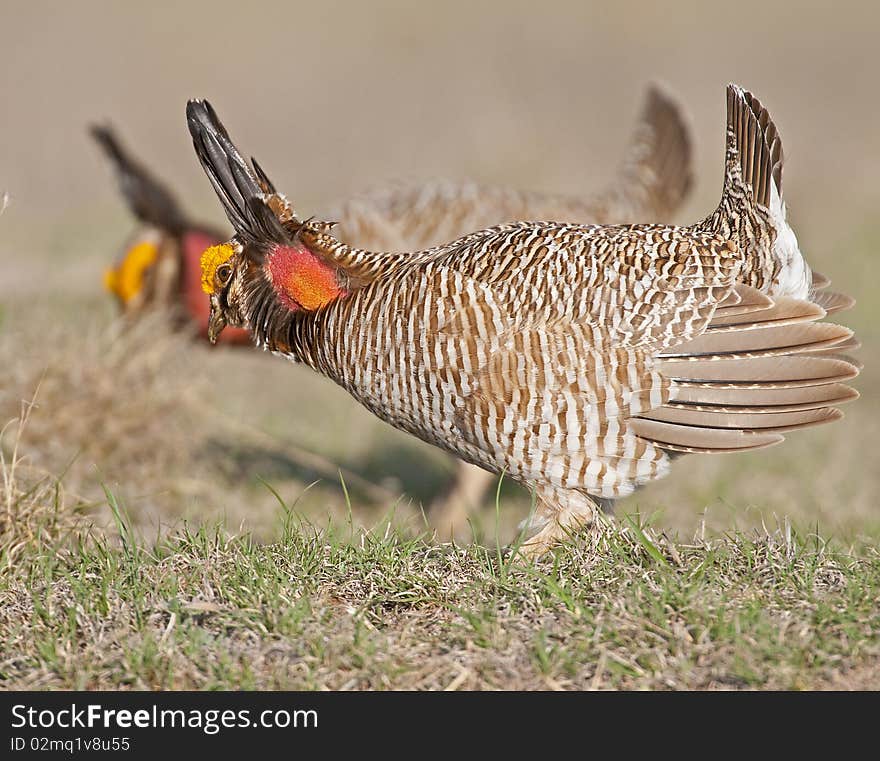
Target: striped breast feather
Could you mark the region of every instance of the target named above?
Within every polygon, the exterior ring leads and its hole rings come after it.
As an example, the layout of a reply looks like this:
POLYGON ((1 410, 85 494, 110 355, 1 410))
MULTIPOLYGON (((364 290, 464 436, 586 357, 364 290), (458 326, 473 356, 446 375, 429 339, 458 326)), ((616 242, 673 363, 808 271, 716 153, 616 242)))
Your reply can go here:
MULTIPOLYGON (((859 373, 859 363, 838 353, 857 345, 849 328, 819 321, 826 313, 820 306, 809 301, 779 297, 764 308, 736 315, 729 312, 712 321, 704 334, 658 355, 656 368, 671 384, 669 400, 632 421, 633 431, 663 449, 688 452, 724 452, 758 448, 782 442, 785 432, 833 421, 843 416, 837 406, 858 397, 858 392, 844 384, 859 373)), ((736 294, 742 301, 760 301, 764 297, 745 286, 738 286, 736 294)))
POLYGON ((638 441, 627 429, 628 418, 668 402, 670 383, 651 368, 651 354, 637 347, 596 347, 589 326, 560 319, 545 323, 526 324, 493 337, 482 346, 467 339, 468 333, 497 319, 496 303, 470 305, 467 317, 459 312, 437 333, 438 349, 430 357, 458 356, 459 363, 449 374, 439 370, 439 377, 456 381, 462 393, 454 418, 456 432, 467 442, 493 454, 498 467, 506 467, 512 477, 549 482, 561 487, 585 489, 598 496, 614 497, 631 492, 636 484, 663 475, 668 465, 666 454, 649 443, 638 441))

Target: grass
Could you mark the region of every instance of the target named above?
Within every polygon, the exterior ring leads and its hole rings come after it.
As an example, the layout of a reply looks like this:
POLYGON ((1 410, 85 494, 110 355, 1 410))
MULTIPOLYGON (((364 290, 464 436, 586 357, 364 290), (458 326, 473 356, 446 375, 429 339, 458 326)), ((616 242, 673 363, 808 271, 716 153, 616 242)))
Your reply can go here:
POLYGON ((869 538, 842 545, 783 524, 775 529, 683 541, 657 531, 633 514, 607 524, 600 535, 575 542, 536 564, 523 564, 499 546, 443 546, 394 526, 392 514, 371 529, 356 526, 352 515, 325 528, 314 526, 267 484, 280 506, 275 541, 258 543, 250 534, 232 535, 219 525, 183 526, 148 542, 139 536, 123 500, 103 486, 116 531, 97 528, 80 502, 67 498, 58 481, 25 466, 17 449, 31 408, 26 407, 18 424, 12 456, 2 460, 3 510, 0 516, 0 684, 4 689, 696 689, 880 688, 880 552, 869 538))
POLYGON ((290 520, 276 542, 265 544, 215 528, 183 529, 150 545, 133 543, 124 527, 122 543, 85 531, 51 549, 36 538, 15 564, 5 566, 0 585, 0 683, 6 689, 49 688, 217 689, 228 688, 344 689, 801 688, 839 687, 861 678, 857 686, 877 688, 880 657, 880 555, 870 543, 839 547, 785 526, 775 531, 681 543, 635 522, 607 529, 596 548, 579 543, 536 565, 522 565, 490 548, 429 544, 424 537, 404 537, 385 524, 371 531, 341 526, 325 531, 290 520))

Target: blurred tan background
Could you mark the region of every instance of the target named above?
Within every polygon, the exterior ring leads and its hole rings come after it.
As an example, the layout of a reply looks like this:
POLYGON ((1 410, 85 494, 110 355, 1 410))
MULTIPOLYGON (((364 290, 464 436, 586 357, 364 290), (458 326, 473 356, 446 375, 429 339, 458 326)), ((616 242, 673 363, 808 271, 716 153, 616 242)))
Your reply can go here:
MULTIPOLYGON (((0 411, 4 423, 45 379, 27 454, 55 473, 78 454, 70 488, 97 504, 104 478, 154 525, 188 515, 219 518, 269 536, 278 511, 256 476, 272 481, 284 498, 316 517, 345 510, 339 488, 325 483, 301 495, 312 476, 286 463, 282 449, 243 456, 231 431, 221 427, 194 443, 195 422, 178 423, 175 401, 191 391, 217 415, 307 448, 364 475, 406 495, 398 508, 407 520, 418 520, 417 504, 440 489, 450 470, 443 456, 378 422, 328 382, 269 357, 166 346, 160 358, 129 376, 103 348, 114 310, 100 287, 101 273, 133 226, 106 165, 85 133, 89 122, 110 120, 129 147, 171 183, 196 217, 226 223, 192 150, 183 115, 187 97, 210 98, 245 153, 253 153, 306 215, 389 178, 465 177, 541 190, 585 193, 603 186, 621 155, 648 80, 665 82, 690 113, 695 142, 696 188, 680 221, 695 221, 714 208, 721 184, 724 84, 733 80, 755 92, 772 112, 786 144, 785 194, 794 228, 811 263, 860 302, 844 319, 860 332, 866 369, 857 384, 863 394, 840 424, 803 434, 768 452, 718 461, 692 458, 678 465, 671 478, 640 493, 622 508, 660 514, 660 524, 692 531, 706 510, 717 529, 789 515, 801 523, 851 534, 880 527, 877 387, 880 200, 879 6, 871 3, 513 3, 509 2, 383 3, 42 3, 0 3, 0 95, 3 105, 0 184, 11 200, 0 220, 0 411), (100 445, 116 418, 131 420, 100 445)), ((523 498, 509 491, 510 521, 522 518, 523 498)), ((391 505, 358 513, 368 523, 391 505)), ((145 341, 130 352, 153 351, 145 341)))

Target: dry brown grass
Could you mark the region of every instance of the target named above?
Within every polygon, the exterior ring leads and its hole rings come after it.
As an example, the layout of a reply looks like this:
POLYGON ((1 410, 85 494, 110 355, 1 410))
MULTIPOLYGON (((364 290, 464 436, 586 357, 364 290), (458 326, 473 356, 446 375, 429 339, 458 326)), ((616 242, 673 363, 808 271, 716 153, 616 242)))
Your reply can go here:
MULTIPOLYGON (((216 360, 221 353, 193 343, 189 335, 172 332, 160 316, 151 316, 131 326, 116 322, 103 325, 53 327, 47 333, 32 326, 0 335, 0 355, 16 359, 0 365, 0 418, 10 419, 23 399, 29 399, 27 425, 17 429, 16 447, 28 453, 28 465, 48 473, 64 473, 65 487, 91 506, 94 520, 103 528, 112 528, 112 517, 103 494, 109 486, 129 508, 136 529, 151 535, 187 518, 225 523, 234 529, 245 522, 261 536, 273 534, 278 499, 259 479, 268 477, 278 489, 286 484, 319 500, 330 491, 338 517, 347 513, 340 478, 359 500, 390 507, 400 496, 295 443, 219 409, 210 392, 212 383, 203 363, 216 360), (33 344, 53 347, 52 352, 28 354, 23 348, 33 344), (307 488, 320 479, 325 484, 307 488)), ((258 366, 261 359, 256 351, 249 351, 258 366)))
POLYGON ((67 494, 60 478, 30 465, 24 458, 20 449, 23 434, 33 408, 33 403, 23 403, 20 415, 0 430, 0 521, 0 568, 6 569, 15 564, 27 553, 52 552, 59 548, 69 536, 84 525, 81 518, 82 504, 67 494), (11 439, 8 449, 4 444, 11 439))
POLYGON ((185 498, 193 470, 192 455, 198 439, 191 434, 200 430, 191 401, 199 392, 199 376, 185 366, 189 359, 187 337, 171 333, 160 318, 151 318, 129 328, 118 322, 102 328, 57 326, 39 337, 18 333, 4 336, 2 350, 6 356, 19 356, 19 361, 4 363, 0 369, 0 413, 7 417, 22 396, 33 399, 26 426, 19 430, 17 445, 28 453, 30 465, 54 473, 64 472, 67 488, 83 495, 88 502, 100 500, 100 482, 136 484, 144 491, 139 507, 145 521, 158 510, 169 510, 171 501, 185 498), (20 347, 34 340, 54 349, 31 362, 23 361, 20 347))
MULTIPOLYGON (((172 334, 161 319, 154 316, 130 327, 119 321, 102 326, 56 326, 47 333, 42 325, 39 335, 7 335, 3 353, 11 357, 19 353, 11 341, 22 344, 37 342, 52 349, 29 361, 5 362, 0 380, 5 391, 2 399, 4 407, 15 403, 14 391, 32 389, 34 408, 24 438, 25 446, 41 458, 40 465, 57 468, 75 447, 79 460, 100 462, 109 469, 129 468, 118 475, 144 480, 169 467, 180 442, 192 396, 198 393, 202 379, 187 366, 189 342, 185 336, 172 334)), ((83 477, 72 467, 68 478, 78 483, 83 477)))

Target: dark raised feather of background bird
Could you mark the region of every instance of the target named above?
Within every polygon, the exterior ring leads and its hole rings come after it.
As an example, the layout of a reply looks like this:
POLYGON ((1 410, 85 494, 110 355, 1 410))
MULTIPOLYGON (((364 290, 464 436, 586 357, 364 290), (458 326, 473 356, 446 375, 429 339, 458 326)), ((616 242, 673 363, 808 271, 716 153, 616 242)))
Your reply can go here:
MULTIPOLYGON (((212 227, 191 221, 172 192, 141 163, 133 158, 110 127, 95 125, 89 131, 112 163, 123 197, 140 225, 127 242, 115 265, 104 273, 105 288, 115 296, 121 312, 128 318, 134 318, 148 311, 163 311, 171 315, 173 323, 192 329, 203 338, 207 338, 209 304, 201 288, 200 257, 205 248, 222 240, 223 234, 212 227)), ((225 344, 251 345, 249 334, 244 329, 232 329, 222 337, 225 344)))

